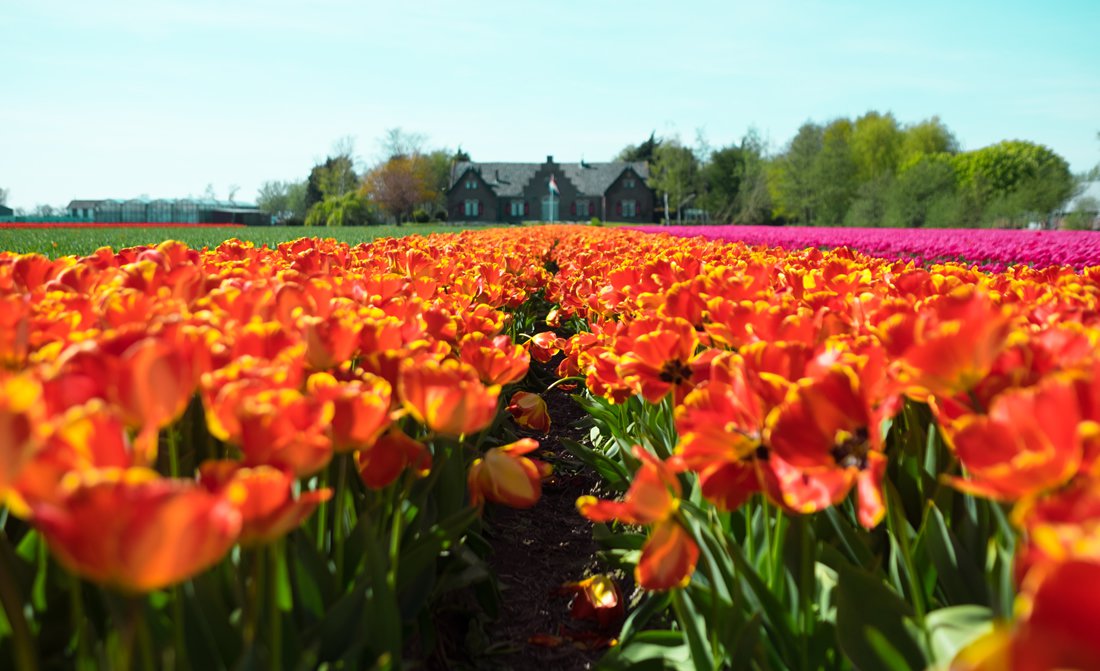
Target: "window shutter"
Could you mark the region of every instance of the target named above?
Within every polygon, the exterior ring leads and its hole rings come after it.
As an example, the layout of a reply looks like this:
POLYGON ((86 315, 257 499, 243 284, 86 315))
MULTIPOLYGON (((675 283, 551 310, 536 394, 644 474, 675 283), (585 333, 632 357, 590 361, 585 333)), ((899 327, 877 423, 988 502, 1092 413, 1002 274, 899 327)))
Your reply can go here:
POLYGON ((577 204, 574 200, 571 204, 571 214, 572 216, 576 216, 577 210, 577 204))
POLYGON ((477 216, 481 216, 483 212, 483 202, 479 200, 477 202, 477 216))
POLYGON ((529 215, 530 211, 530 203, 526 201, 525 200, 524 205, 523 212, 525 216, 529 215))
POLYGON ((616 215, 618 216, 622 216, 622 201, 616 201, 616 215))

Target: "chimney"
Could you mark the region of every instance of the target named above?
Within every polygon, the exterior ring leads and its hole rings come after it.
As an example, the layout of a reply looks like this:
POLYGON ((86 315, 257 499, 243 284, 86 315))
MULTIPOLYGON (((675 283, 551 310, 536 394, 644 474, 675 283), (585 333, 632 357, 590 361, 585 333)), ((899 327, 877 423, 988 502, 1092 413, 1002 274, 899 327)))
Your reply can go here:
POLYGON ((551 164, 549 163, 553 163, 553 156, 551 155, 547 155, 547 158, 546 163, 551 164))

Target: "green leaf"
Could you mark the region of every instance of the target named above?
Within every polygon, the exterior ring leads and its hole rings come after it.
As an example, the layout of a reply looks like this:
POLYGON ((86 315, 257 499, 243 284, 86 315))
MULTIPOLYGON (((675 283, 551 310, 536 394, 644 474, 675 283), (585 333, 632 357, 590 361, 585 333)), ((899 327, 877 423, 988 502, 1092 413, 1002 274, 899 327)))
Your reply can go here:
POLYGON ((647 623, 655 616, 671 606, 671 594, 667 592, 647 592, 638 606, 634 608, 626 619, 620 632, 619 639, 626 642, 640 629, 644 628, 647 623))
POLYGON ((596 671, 695 671, 695 666, 692 662, 690 650, 684 642, 682 632, 664 630, 643 631, 630 640, 612 649, 595 667, 596 671))
POLYGON ((931 507, 929 514, 929 522, 925 534, 927 551, 937 570, 939 583, 950 604, 989 604, 989 595, 981 568, 975 565, 974 560, 958 541, 946 524, 942 514, 937 508, 931 507))
POLYGON ((980 636, 992 630, 993 624, 993 612, 985 606, 962 605, 937 610, 928 614, 925 621, 931 639, 933 660, 937 665, 946 665, 965 646, 980 636))
POLYGON ((906 624, 906 618, 912 617, 912 608, 875 576, 852 566, 842 566, 837 569, 839 578, 836 590, 837 612, 837 639, 844 653, 858 669, 922 669, 927 667, 927 660, 906 624))
POLYGON ((622 491, 626 489, 630 481, 629 474, 624 466, 603 454, 585 446, 579 442, 566 438, 561 438, 559 443, 572 454, 598 473, 605 481, 608 486, 618 491, 622 491))
POLYGON ((674 590, 673 599, 673 605, 677 616, 677 620, 685 634, 694 664, 697 670, 708 671, 715 668, 713 654, 707 637, 708 623, 696 608, 689 594, 683 590, 674 590))

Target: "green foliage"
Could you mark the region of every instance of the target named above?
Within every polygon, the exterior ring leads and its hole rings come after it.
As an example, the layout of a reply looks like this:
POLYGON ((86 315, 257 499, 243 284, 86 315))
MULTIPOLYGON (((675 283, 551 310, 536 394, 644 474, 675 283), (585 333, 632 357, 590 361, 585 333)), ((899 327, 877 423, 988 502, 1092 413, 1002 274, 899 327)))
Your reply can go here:
POLYGON ((342 154, 334 157, 328 157, 324 163, 315 166, 311 171, 307 181, 305 200, 306 209, 312 210, 313 206, 328 198, 340 196, 356 189, 359 185, 359 177, 355 172, 352 158, 348 155, 342 154))
POLYGON ((1065 160, 1044 146, 1022 141, 1008 141, 959 155, 956 138, 937 117, 902 128, 891 114, 870 112, 853 121, 838 119, 823 127, 807 121, 782 153, 770 161, 765 171, 773 217, 806 225, 933 227, 992 225, 1020 227, 1031 221, 1045 220, 1071 196, 1075 183, 1065 160))
POLYGON ((961 224, 956 187, 956 173, 949 155, 940 153, 922 155, 913 163, 902 171, 893 182, 889 190, 886 217, 887 225, 901 227, 947 227, 961 224))
POLYGON ((330 227, 353 226, 363 226, 376 223, 376 219, 372 216, 371 207, 369 201, 357 192, 349 192, 342 195, 327 197, 310 208, 305 221, 305 226, 326 226, 330 227))
POLYGON ((307 182, 282 181, 267 181, 261 185, 257 199, 257 205, 260 210, 272 215, 273 219, 277 224, 298 223, 303 223, 307 212, 306 203, 307 182))
POLYGON ((662 142, 656 149, 650 171, 649 186, 659 194, 668 194, 670 207, 676 208, 678 220, 680 219, 682 206, 698 193, 701 186, 699 175, 699 162, 692 150, 674 141, 662 142))
POLYGON ((884 115, 872 110, 855 121, 851 136, 852 157, 856 164, 858 180, 865 182, 891 175, 896 171, 901 155, 904 136, 893 115, 888 113, 884 115))
POLYGON ((772 161, 768 167, 768 185, 770 197, 773 204, 773 216, 806 224, 813 223, 816 185, 814 181, 815 162, 823 147, 823 127, 809 122, 802 125, 783 153, 772 161))
POLYGON ((942 122, 937 115, 929 119, 904 127, 899 166, 911 165, 925 156, 939 154, 956 154, 959 150, 957 140, 951 132, 942 122))
POLYGON ((652 163, 656 158, 656 152, 658 147, 662 144, 662 140, 656 138, 654 130, 647 139, 638 145, 629 145, 622 150, 616 157, 616 161, 635 162, 643 162, 652 163))
MULTIPOLYGON (((685 491, 677 516, 701 549, 695 573, 687 587, 645 597, 621 629, 620 644, 602 661, 599 668, 707 669, 726 668, 814 669, 915 669, 945 666, 962 647, 990 630, 994 618, 1007 616, 1013 600, 1012 561, 1016 538, 1001 504, 976 498, 945 486, 941 476, 956 465, 926 406, 911 402, 884 428, 889 464, 885 481, 887 517, 878 528, 868 531, 858 523, 852 500, 809 516, 785 513, 759 495, 733 512, 720 512, 704 501, 695 475, 680 474, 685 491)), ((666 429, 671 404, 647 404, 634 397, 617 406, 587 394, 577 398, 595 424, 591 447, 572 443, 568 448, 607 477, 614 491, 625 489, 638 465, 624 446, 641 444, 659 456, 677 441, 666 429)), ((606 560, 628 572, 637 561, 645 537, 632 528, 597 525, 594 533, 606 560)))

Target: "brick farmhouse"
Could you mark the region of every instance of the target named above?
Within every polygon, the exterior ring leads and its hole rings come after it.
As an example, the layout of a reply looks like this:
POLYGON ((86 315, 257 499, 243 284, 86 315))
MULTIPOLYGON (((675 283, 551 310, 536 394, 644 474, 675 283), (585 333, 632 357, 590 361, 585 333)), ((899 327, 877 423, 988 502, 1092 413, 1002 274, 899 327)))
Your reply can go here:
POLYGON ((450 186, 446 194, 449 221, 519 222, 526 220, 555 221, 586 221, 594 217, 607 221, 654 222, 655 195, 645 182, 650 173, 645 162, 571 163, 556 163, 549 155, 545 163, 494 163, 458 162, 453 166, 450 186), (551 194, 550 183, 552 177, 558 192, 551 194))

